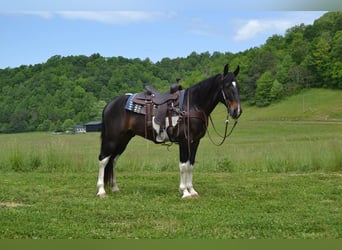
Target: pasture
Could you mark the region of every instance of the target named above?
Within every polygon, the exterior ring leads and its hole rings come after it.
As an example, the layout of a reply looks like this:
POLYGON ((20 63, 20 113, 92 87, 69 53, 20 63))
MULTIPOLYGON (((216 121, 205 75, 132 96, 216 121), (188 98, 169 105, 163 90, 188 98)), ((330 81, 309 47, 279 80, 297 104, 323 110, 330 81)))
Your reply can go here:
MULTIPOLYGON (((71 135, 55 135, 48 133, 29 133, 9 135, 0 134, 0 239, 30 239, 91 239, 95 238, 112 239, 267 239, 342 239, 342 127, 341 92, 311 91, 265 109, 246 108, 232 136, 220 147, 213 146, 207 136, 200 143, 194 174, 194 186, 201 196, 197 199, 181 200, 179 192, 178 146, 174 145, 169 148, 157 145, 137 137, 132 140, 117 166, 117 179, 120 190, 118 194, 109 194, 104 200, 96 197, 96 184, 98 171, 99 133, 71 135), (336 93, 340 93, 337 98, 328 98, 336 93), (313 102, 311 96, 321 101, 313 102), (290 106, 293 112, 287 111, 290 106)), ((212 115, 219 131, 223 131, 225 110, 219 106, 212 115)), ((212 137, 219 141, 210 127, 212 137)))

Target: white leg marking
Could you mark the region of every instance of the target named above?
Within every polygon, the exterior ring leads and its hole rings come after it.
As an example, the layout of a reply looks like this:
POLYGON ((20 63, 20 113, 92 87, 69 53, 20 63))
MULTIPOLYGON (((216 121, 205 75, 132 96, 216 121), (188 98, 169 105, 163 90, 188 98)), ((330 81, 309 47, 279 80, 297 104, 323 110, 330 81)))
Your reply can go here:
POLYGON ((191 196, 191 195, 188 191, 186 186, 187 174, 187 166, 190 164, 188 160, 186 163, 182 163, 182 162, 179 163, 180 175, 180 182, 179 189, 182 194, 182 198, 186 198, 191 196))
POLYGON ((104 197, 106 194, 104 187, 104 174, 105 168, 110 158, 110 156, 109 156, 100 161, 99 162, 99 172, 97 184, 98 191, 97 196, 102 197, 104 197))
POLYGON ((113 172, 114 170, 113 175, 113 184, 112 191, 114 192, 118 192, 119 190, 119 189, 116 182, 115 166, 117 161, 119 160, 117 159, 121 156, 119 155, 117 155, 114 160, 113 163, 113 169, 114 167, 113 172))
POLYGON ((191 194, 188 189, 189 180, 188 175, 188 170, 190 166, 190 162, 188 161, 185 163, 179 163, 180 173, 180 184, 179 188, 181 193, 182 193, 182 198, 187 198, 191 197, 191 194))

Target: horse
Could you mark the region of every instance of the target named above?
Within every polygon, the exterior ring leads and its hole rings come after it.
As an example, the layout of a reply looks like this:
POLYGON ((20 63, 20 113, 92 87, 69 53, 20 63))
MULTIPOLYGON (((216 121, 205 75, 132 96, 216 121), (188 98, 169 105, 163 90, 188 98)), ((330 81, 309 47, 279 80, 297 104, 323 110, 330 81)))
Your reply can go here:
MULTIPOLYGON (((227 116, 230 115, 236 122, 242 113, 239 95, 239 89, 236 78, 240 69, 239 65, 234 72, 229 72, 229 67, 226 63, 222 73, 216 75, 208 78, 186 89, 182 90, 184 99, 180 106, 182 117, 178 121, 174 128, 173 142, 179 144, 179 160, 180 182, 179 188, 182 198, 194 198, 199 196, 192 183, 194 166, 196 154, 201 138, 205 135, 208 125, 208 117, 214 109, 219 103, 223 103, 227 109, 227 116)), ((127 145, 134 136, 137 135, 156 142, 150 133, 146 133, 146 119, 145 115, 135 113, 124 108, 130 95, 123 95, 117 97, 106 105, 103 110, 102 117, 101 142, 101 150, 98 158, 99 162, 99 171, 97 185, 98 190, 97 196, 102 198, 106 196, 105 186, 111 189, 112 192, 118 192, 119 188, 116 182, 115 166, 120 156, 125 150, 127 145)))

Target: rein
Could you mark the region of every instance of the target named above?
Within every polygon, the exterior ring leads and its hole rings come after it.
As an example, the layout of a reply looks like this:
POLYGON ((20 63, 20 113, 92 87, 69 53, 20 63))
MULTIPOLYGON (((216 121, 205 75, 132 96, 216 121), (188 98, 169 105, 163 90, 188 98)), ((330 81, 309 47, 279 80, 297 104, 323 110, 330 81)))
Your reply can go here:
POLYGON ((216 146, 220 146, 225 142, 226 138, 228 138, 232 133, 234 129, 238 122, 237 118, 236 120, 235 118, 234 123, 228 134, 228 129, 229 121, 228 116, 227 114, 227 118, 225 122, 225 131, 223 136, 218 132, 212 120, 211 115, 209 115, 209 119, 212 126, 215 132, 218 136, 222 138, 222 141, 220 143, 216 143, 211 136, 209 132, 208 127, 207 129, 208 137, 212 143, 212 144, 216 146))
MULTIPOLYGON (((216 146, 220 146, 225 142, 226 138, 230 136, 232 133, 234 129, 237 124, 238 120, 236 119, 235 118, 234 123, 229 133, 227 133, 228 131, 229 120, 228 107, 227 110, 227 115, 225 123, 225 131, 223 136, 218 132, 215 126, 211 117, 211 115, 209 115, 209 119, 212 126, 215 132, 218 136, 222 138, 222 141, 219 143, 214 142, 214 141, 210 135, 208 128, 207 126, 207 130, 208 136, 211 142, 216 146)), ((221 91, 223 98, 226 103, 227 107, 229 106, 226 96, 222 87, 221 91)))

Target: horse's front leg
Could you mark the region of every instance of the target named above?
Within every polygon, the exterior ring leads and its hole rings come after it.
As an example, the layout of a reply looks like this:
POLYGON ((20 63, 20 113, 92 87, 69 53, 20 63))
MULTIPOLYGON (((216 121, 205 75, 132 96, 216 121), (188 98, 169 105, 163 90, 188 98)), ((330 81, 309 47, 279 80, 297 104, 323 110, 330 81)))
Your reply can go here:
POLYGON ((180 145, 180 161, 179 165, 180 171, 180 184, 179 188, 183 198, 199 197, 197 192, 193 187, 192 181, 193 179, 193 173, 195 157, 199 142, 195 143, 192 143, 190 146, 190 152, 188 152, 189 148, 187 144, 180 145))

